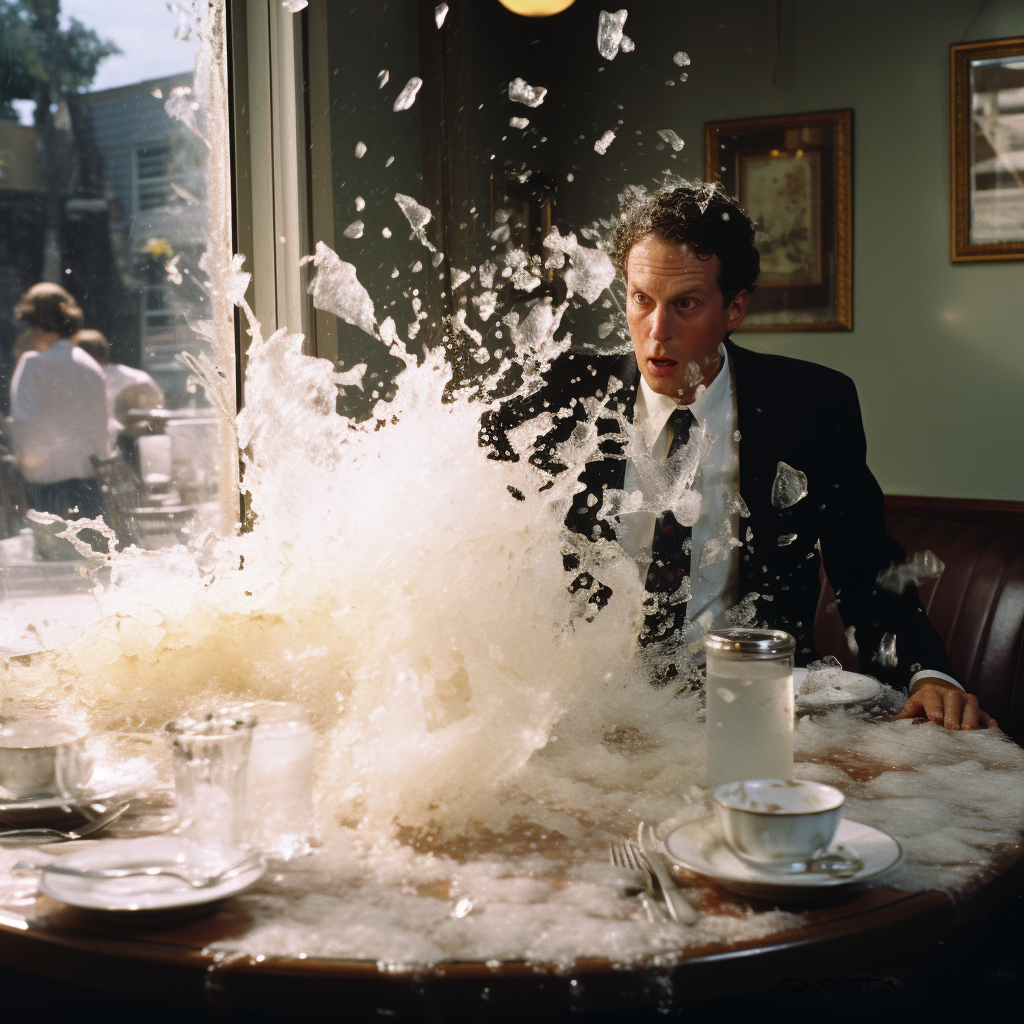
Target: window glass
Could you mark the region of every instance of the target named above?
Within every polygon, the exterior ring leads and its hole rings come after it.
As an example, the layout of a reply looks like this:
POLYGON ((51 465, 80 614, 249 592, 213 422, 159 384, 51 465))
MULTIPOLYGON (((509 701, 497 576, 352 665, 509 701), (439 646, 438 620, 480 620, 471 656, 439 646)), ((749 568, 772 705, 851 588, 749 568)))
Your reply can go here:
MULTIPOLYGON (((217 496, 222 433, 207 396, 180 357, 209 349, 189 324, 211 318, 199 263, 207 243, 205 188, 208 143, 186 122, 198 107, 192 90, 197 41, 188 23, 188 7, 159 0, 133 0, 129 19, 123 5, 97 0, 62 0, 48 4, 6 0, 0 3, 0 42, 11 71, 0 84, 0 325, 0 598, 6 607, 0 628, 0 652, 21 656, 52 645, 96 614, 90 592, 106 573, 57 534, 63 524, 40 522, 35 512, 74 518, 100 516, 115 545, 157 549, 188 541, 222 519, 217 496), (49 602, 45 626, 39 626, 39 602, 49 602)), ((80 535, 97 551, 110 544, 101 531, 80 535)))

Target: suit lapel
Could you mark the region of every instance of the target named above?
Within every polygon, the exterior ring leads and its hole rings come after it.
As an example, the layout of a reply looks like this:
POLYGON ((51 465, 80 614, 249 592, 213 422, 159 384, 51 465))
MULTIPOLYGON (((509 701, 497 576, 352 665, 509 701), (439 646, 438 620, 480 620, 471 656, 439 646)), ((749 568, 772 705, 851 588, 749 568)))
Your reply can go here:
MULTIPOLYGON (((774 386, 769 367, 764 366, 757 353, 736 346, 731 340, 726 340, 726 347, 732 361, 737 399, 737 427, 740 432, 739 453, 740 492, 751 516, 740 526, 744 535, 748 526, 753 533, 755 548, 766 543, 776 516, 771 501, 772 487, 777 470, 777 417, 773 417, 771 403, 777 400, 778 391, 774 386)), ((744 591, 756 588, 753 562, 741 559, 741 585, 744 591)), ((761 562, 764 554, 753 561, 761 562)))

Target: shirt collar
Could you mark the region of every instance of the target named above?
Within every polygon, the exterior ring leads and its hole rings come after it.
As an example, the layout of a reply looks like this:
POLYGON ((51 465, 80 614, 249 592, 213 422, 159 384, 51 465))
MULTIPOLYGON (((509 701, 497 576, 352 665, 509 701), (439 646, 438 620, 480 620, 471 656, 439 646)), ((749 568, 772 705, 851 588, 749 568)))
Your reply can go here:
MULTIPOLYGON (((686 408, 669 396, 662 395, 653 391, 641 374, 634 414, 634 422, 640 426, 649 448, 653 448, 654 443, 675 410, 679 408, 686 408)), ((730 366, 728 356, 724 345, 719 345, 719 352, 722 357, 722 364, 718 373, 705 390, 698 395, 689 407, 696 421, 701 424, 724 402, 729 393, 730 366)))

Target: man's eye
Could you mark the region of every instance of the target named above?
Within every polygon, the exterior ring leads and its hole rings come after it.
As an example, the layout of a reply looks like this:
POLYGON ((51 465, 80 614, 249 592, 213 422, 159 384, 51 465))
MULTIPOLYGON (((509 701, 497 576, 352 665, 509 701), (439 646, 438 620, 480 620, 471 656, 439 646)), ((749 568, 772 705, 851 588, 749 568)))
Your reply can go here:
POLYGON ((642 302, 646 301, 646 296, 642 293, 634 293, 634 302, 642 302))

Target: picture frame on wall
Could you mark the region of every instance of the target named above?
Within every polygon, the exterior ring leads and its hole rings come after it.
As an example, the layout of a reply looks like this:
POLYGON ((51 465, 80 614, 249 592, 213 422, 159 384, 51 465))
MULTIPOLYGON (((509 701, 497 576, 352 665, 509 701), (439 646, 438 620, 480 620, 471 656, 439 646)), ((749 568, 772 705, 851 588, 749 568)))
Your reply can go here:
POLYGON ((1024 259, 1024 37, 951 45, 950 49, 952 202, 952 262, 1024 259))
POLYGON ((740 331, 769 332, 852 330, 852 271, 851 166, 852 110, 845 110, 705 123, 705 179, 720 182, 726 191, 736 197, 755 223, 756 241, 761 257, 761 273, 740 331))

